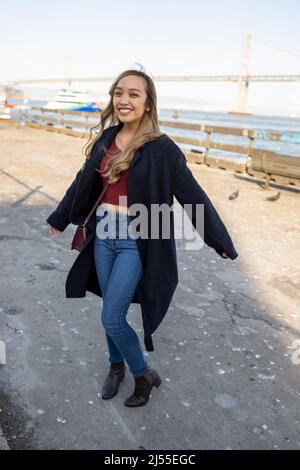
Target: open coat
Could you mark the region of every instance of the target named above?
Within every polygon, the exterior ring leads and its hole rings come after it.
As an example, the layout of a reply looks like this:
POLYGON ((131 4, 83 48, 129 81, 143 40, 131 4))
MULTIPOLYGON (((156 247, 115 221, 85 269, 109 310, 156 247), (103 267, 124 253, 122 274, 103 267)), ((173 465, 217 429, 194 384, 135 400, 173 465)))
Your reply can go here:
MULTIPOLYGON (((136 203, 143 203, 146 207, 150 215, 152 203, 174 205, 174 195, 181 205, 192 204, 192 216, 188 215, 194 227, 196 228, 196 204, 204 204, 204 242, 211 247, 221 256, 223 251, 227 252, 229 258, 234 259, 238 256, 227 230, 207 195, 198 183, 188 167, 184 153, 167 135, 164 134, 155 140, 145 143, 135 153, 129 169, 128 184, 128 207, 136 203)), ((174 219, 171 211, 170 224, 170 238, 147 239, 140 237, 136 240, 143 267, 143 273, 131 302, 140 304, 142 314, 144 333, 144 343, 147 351, 154 351, 153 342, 151 336, 163 319, 167 311, 178 282, 177 260, 174 233, 174 219)), ((123 126, 122 122, 106 129, 94 146, 90 156, 77 174, 55 211, 51 213, 47 220, 50 225, 62 231, 71 223, 77 225, 82 224, 103 188, 102 176, 95 170, 99 168, 100 161, 116 135, 123 126)), ((97 277, 93 251, 93 243, 96 232, 96 216, 95 211, 87 226, 89 234, 82 250, 78 255, 67 276, 65 287, 67 299, 85 297, 87 290, 101 297, 102 293, 97 277)))

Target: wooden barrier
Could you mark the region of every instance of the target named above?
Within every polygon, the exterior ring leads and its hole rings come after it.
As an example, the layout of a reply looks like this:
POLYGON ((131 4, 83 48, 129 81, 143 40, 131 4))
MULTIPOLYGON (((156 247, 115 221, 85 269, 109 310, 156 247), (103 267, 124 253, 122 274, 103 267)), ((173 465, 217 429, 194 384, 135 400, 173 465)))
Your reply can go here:
POLYGON ((10 125, 17 126, 17 122, 13 120, 9 119, 6 119, 0 118, 0 124, 3 125, 10 125))
MULTIPOLYGON (((270 131, 236 128, 203 124, 189 123, 177 121, 159 120, 160 127, 174 129, 175 133, 168 134, 174 142, 188 146, 189 150, 183 150, 188 162, 196 164, 203 164, 215 168, 232 171, 236 173, 245 173, 249 176, 265 180, 265 188, 269 186, 270 182, 291 186, 300 186, 300 158, 280 154, 253 147, 255 140, 269 140, 277 142, 286 142, 300 144, 300 135, 295 135, 291 133, 283 133, 270 131), (213 141, 214 134, 219 134, 243 139, 240 145, 213 141), (199 133, 199 137, 181 136, 175 129, 186 130, 199 133), (237 155, 235 159, 231 155, 226 157, 218 156, 214 150, 237 155)), ((96 125, 89 120, 93 117, 99 124, 100 120, 100 113, 81 111, 72 111, 53 109, 46 109, 33 106, 32 110, 41 112, 27 119, 26 124, 28 126, 88 139, 90 135, 89 129, 96 125), (68 115, 81 118, 77 120, 68 118, 68 115)))
POLYGON ((300 157, 294 157, 264 150, 252 149, 249 161, 246 166, 246 172, 251 176, 265 179, 265 188, 269 187, 270 182, 300 187, 300 157))

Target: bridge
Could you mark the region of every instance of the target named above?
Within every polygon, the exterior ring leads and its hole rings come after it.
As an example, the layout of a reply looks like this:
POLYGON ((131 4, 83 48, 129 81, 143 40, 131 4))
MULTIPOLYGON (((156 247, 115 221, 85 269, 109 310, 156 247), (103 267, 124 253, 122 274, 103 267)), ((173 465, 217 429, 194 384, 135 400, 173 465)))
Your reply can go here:
MULTIPOLYGON (((212 75, 165 75, 151 76, 155 82, 230 82, 238 84, 236 104, 234 108, 234 112, 244 114, 248 114, 248 106, 247 106, 249 91, 249 84, 252 82, 300 82, 300 74, 250 74, 250 57, 253 39, 251 34, 244 36, 244 43, 242 53, 241 67, 240 74, 212 75)), ((116 76, 99 76, 81 77, 71 76, 69 69, 69 58, 66 54, 65 61, 65 76, 54 78, 44 78, 22 79, 14 80, 5 83, 8 85, 17 86, 28 84, 39 84, 62 83, 67 82, 70 86, 72 82, 107 82, 112 83, 116 76)), ((282 52, 290 54, 288 51, 283 51, 279 49, 271 47, 271 49, 279 50, 282 52)))
MULTIPOLYGON (((172 76, 170 75, 164 76, 161 75, 152 77, 154 81, 169 82, 213 82, 238 82, 241 80, 251 82, 291 82, 300 81, 300 75, 176 75, 172 76)), ((40 78, 11 81, 8 83, 11 85, 32 84, 64 82, 67 78, 63 77, 58 77, 56 78, 40 78)), ((117 77, 113 76, 74 77, 68 77, 68 81, 73 82, 111 82, 117 77)))

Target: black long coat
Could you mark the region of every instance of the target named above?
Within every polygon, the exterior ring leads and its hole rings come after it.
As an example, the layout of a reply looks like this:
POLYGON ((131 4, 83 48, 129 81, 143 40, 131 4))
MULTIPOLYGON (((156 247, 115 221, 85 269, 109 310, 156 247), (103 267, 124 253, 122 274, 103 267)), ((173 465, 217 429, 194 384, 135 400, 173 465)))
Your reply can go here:
MULTIPOLYGON (((225 251, 231 259, 235 259, 238 255, 226 228, 208 197, 196 180, 187 165, 185 156, 179 147, 165 134, 157 139, 146 143, 135 152, 129 171, 128 182, 128 207, 137 202, 146 205, 149 214, 152 203, 173 205, 173 195, 181 205, 192 204, 192 215, 190 219, 195 228, 196 204, 204 204, 204 242, 220 255, 225 251)), ((174 233, 174 222, 171 211, 170 224, 170 238, 137 238, 136 240, 143 267, 143 274, 136 289, 132 302, 141 304, 144 333, 144 343, 147 351, 154 351, 151 335, 157 328, 166 314, 178 282, 177 260, 174 233)), ((77 225, 83 222, 103 188, 102 178, 95 169, 99 167, 99 163, 105 152, 104 146, 109 147, 115 136, 123 126, 123 122, 106 129, 95 145, 90 157, 79 171, 55 211, 51 213, 47 220, 50 225, 62 231, 71 223, 77 225)), ((97 278, 93 250, 93 242, 96 231, 96 217, 95 212, 87 226, 89 233, 83 249, 78 255, 67 276, 65 287, 67 299, 85 297, 87 290, 101 297, 102 293, 97 278)))

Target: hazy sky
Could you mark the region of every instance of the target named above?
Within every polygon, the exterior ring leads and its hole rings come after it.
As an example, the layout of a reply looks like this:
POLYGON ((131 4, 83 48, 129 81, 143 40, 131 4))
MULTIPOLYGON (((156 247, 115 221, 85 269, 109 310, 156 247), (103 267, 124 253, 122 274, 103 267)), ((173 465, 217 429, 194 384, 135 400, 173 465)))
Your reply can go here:
MULTIPOLYGON (((40 1, 34 0, 0 0, 0 14, 1 18, 0 39, 1 66, 0 80, 65 76, 64 59, 66 53, 70 59, 70 71, 72 75, 83 76, 115 75, 135 62, 142 63, 151 74, 238 74, 241 69, 242 41, 246 34, 253 34, 253 43, 251 53, 250 72, 257 74, 300 74, 300 31, 299 27, 300 9, 299 0, 254 0, 245 2, 241 0, 214 0, 208 1, 190 0, 179 1, 169 0, 116 0, 112 2, 97 0, 87 0, 80 2, 65 0, 40 1)), ((288 84, 250 84, 249 105, 257 109, 274 111, 279 108, 285 114, 291 113, 300 115, 300 83, 288 84)), ((168 96, 179 96, 226 106, 233 102, 237 91, 237 84, 176 84, 157 84, 158 93, 168 96)))

